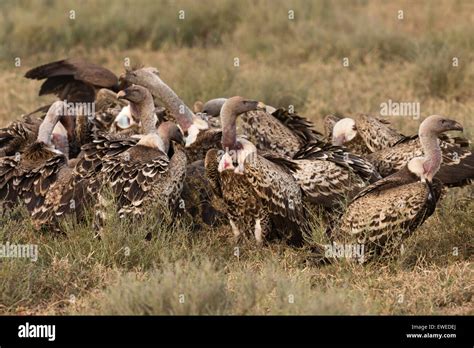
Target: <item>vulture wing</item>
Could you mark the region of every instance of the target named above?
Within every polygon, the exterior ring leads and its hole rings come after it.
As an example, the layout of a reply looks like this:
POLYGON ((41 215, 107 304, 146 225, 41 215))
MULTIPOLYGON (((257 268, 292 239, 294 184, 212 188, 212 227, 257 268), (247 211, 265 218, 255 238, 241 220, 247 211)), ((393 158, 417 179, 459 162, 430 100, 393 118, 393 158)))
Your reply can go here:
POLYGON ((396 185, 396 180, 392 182, 387 181, 369 189, 352 202, 343 216, 339 227, 331 237, 338 243, 356 243, 365 245, 365 260, 369 259, 376 254, 387 254, 400 251, 401 241, 424 222, 434 211, 442 190, 442 184, 436 180, 431 184, 418 181, 402 185, 396 185))
POLYGON ((364 140, 368 148, 373 152, 385 149, 386 148, 391 147, 405 137, 397 131, 390 127, 390 123, 388 121, 382 120, 366 115, 360 115, 356 122, 357 131, 364 140))
MULTIPOLYGON (((462 186, 471 182, 474 178, 474 156, 471 150, 467 147, 463 147, 464 141, 460 140, 455 140, 448 142, 440 140, 440 147, 443 155, 441 167, 435 177, 442 181, 446 186, 451 187, 462 186)), ((409 160, 415 157, 423 156, 423 151, 417 135, 413 137, 406 138, 395 146, 374 153, 367 156, 367 160, 374 164, 374 165, 383 177, 390 175, 401 169, 407 164, 409 160)))

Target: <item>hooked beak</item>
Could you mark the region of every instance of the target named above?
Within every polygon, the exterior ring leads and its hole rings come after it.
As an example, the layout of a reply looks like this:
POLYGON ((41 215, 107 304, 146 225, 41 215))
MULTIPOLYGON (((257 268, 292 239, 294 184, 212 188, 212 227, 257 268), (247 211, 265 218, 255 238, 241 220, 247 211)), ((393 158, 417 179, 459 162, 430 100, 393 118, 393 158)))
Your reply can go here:
POLYGON ((118 92, 117 95, 117 99, 124 99, 126 97, 127 93, 124 91, 126 90, 122 90, 118 92))
POLYGON ((266 109, 266 105, 262 102, 258 102, 257 106, 257 110, 261 110, 265 111, 266 109))
POLYGON ((453 123, 451 127, 450 126, 450 130, 457 131, 463 131, 463 127, 459 122, 453 121, 453 123))

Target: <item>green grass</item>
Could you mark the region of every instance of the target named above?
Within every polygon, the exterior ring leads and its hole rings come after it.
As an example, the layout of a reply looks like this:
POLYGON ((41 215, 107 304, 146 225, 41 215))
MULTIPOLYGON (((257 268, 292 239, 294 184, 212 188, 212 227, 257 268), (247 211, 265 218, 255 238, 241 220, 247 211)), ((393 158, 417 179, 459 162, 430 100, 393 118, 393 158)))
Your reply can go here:
MULTIPOLYGON (((381 103, 388 100, 420 102, 422 118, 434 113, 448 115, 464 124, 464 135, 472 139, 474 126, 474 34, 471 19, 474 4, 468 1, 238 1, 66 1, 1 1, 0 7, 0 120, 3 125, 55 98, 37 96, 40 83, 22 78, 25 71, 41 63, 69 56, 83 56, 118 73, 122 73, 124 59, 129 57, 132 63, 156 66, 164 80, 191 106, 195 100, 237 95, 255 98, 275 106, 294 106, 298 112, 314 121, 318 129, 322 131, 322 118, 329 113, 353 114, 363 112, 379 114, 381 103), (69 10, 76 10, 76 20, 68 19, 69 10), (343 57, 349 57, 350 67, 342 67, 343 57), (459 57, 459 67, 452 67, 452 57, 459 57), (21 66, 15 68, 14 57, 21 57, 21 66), (185 10, 185 20, 178 20, 179 10, 185 10), (397 12, 402 9, 405 19, 397 20, 397 12), (289 10, 294 10, 295 20, 288 20, 289 10), (234 58, 239 58, 240 66, 234 66, 234 58)), ((474 314, 472 264, 474 240, 473 188, 453 189, 443 199, 436 212, 405 244, 405 252, 400 258, 389 263, 360 266, 344 262, 324 267, 312 265, 308 249, 293 249, 278 243, 259 248, 248 240, 239 245, 240 257, 236 257, 229 225, 194 231, 186 220, 172 225, 152 214, 141 222, 121 221, 110 213, 101 239, 97 239, 90 219, 82 223, 63 222, 66 235, 56 235, 46 231, 35 231, 25 213, 20 210, 0 218, 0 243, 39 244, 39 260, 0 259, 0 313, 11 314, 391 314, 474 314), (144 238, 150 231, 155 236, 149 242, 144 238)), ((415 134, 421 121, 394 116, 390 121, 405 134, 415 134)), ((315 240, 324 241, 318 216, 314 216, 315 240)))

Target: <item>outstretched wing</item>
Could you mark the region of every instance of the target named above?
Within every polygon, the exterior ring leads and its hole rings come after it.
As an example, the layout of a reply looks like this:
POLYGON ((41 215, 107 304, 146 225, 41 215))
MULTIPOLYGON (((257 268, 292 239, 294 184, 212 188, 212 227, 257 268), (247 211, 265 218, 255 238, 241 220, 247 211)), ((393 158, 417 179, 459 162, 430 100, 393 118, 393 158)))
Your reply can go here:
MULTIPOLYGON (((53 62, 39 66, 28 71, 25 75, 26 78, 39 80, 60 77, 70 77, 75 80, 84 82, 99 87, 106 87, 110 88, 118 84, 118 79, 116 75, 109 70, 80 58, 73 58, 53 62)), ((54 90, 54 86, 50 86, 45 90, 43 94, 50 93, 49 91, 54 90)), ((62 80, 57 80, 58 83, 65 82, 62 80)))

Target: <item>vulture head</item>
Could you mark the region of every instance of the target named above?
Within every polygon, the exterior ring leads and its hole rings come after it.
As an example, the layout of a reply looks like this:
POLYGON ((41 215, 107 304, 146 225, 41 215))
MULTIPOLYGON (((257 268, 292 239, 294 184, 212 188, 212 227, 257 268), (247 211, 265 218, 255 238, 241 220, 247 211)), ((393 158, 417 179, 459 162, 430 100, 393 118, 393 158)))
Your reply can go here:
POLYGON ((442 133, 448 131, 463 131, 463 126, 456 121, 439 115, 433 115, 428 117, 420 124, 419 131, 419 137, 426 136, 437 136, 442 133))
POLYGON ((119 99, 124 99, 129 101, 132 103, 136 104, 140 104, 144 102, 147 98, 152 98, 150 92, 144 87, 137 85, 133 85, 131 86, 118 92, 117 97, 119 99))
POLYGON ((209 128, 207 121, 202 118, 195 115, 178 96, 160 77, 157 69, 152 67, 146 67, 131 71, 127 71, 123 77, 128 83, 140 85, 145 87, 172 113, 186 137, 186 145, 187 147, 193 144, 196 140, 200 132, 209 128))
POLYGON ((220 171, 232 169, 238 174, 243 174, 245 161, 248 156, 257 152, 255 147, 251 142, 241 138, 237 139, 236 130, 236 120, 239 115, 249 111, 263 109, 266 107, 261 103, 254 100, 250 100, 239 96, 235 96, 226 100, 220 112, 222 127, 222 145, 225 152, 224 156, 222 156, 218 169, 220 171))
POLYGON ((463 126, 456 121, 439 115, 433 115, 428 117, 420 124, 419 131, 419 137, 421 145, 423 149, 424 157, 415 157, 408 162, 408 169, 419 177, 423 182, 427 181, 431 182, 433 178, 440 168, 442 160, 442 153, 440 148, 438 136, 442 133, 448 131, 463 131, 463 126))
POLYGON ((131 118, 135 120, 140 120, 144 133, 154 132, 156 123, 156 116, 154 112, 155 108, 153 98, 149 90, 143 86, 137 85, 133 85, 123 90, 118 92, 117 97, 119 99, 124 99, 130 101, 130 110, 131 118))
POLYGON ((227 98, 216 98, 208 101, 203 105, 202 112, 212 117, 216 117, 220 115, 220 112, 222 107, 227 100, 227 98))
POLYGON ((334 124, 332 132, 332 144, 337 146, 341 146, 346 143, 354 139, 357 134, 357 130, 355 122, 352 118, 343 118, 334 124))

